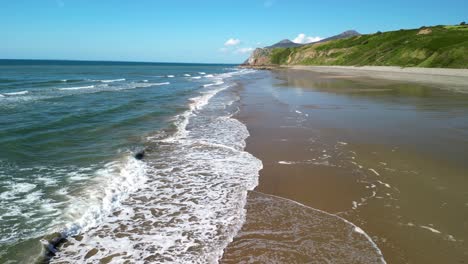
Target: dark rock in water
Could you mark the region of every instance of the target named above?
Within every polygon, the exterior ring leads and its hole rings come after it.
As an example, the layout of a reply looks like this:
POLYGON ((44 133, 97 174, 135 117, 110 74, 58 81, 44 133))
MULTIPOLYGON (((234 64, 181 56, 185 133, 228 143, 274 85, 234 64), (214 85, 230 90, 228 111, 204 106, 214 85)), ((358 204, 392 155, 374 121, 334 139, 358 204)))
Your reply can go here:
POLYGON ((138 160, 142 160, 144 158, 145 154, 145 150, 142 150, 138 152, 133 156, 138 160))
POLYGON ((61 233, 56 232, 51 234, 44 236, 42 240, 45 248, 44 257, 43 263, 49 263, 51 258, 54 257, 60 246, 67 242, 66 236, 65 235, 61 233))

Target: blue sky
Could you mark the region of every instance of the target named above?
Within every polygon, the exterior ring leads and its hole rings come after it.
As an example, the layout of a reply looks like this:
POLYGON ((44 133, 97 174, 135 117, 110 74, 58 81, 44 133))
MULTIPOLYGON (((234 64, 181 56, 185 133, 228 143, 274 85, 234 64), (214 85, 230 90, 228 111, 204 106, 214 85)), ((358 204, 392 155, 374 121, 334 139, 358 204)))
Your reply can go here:
POLYGON ((334 35, 349 29, 354 29, 362 33, 372 33, 378 31, 397 30, 401 28, 417 28, 423 25, 456 24, 468 20, 468 0, 425 1, 415 0, 395 0, 391 1, 369 0, 249 0, 98 0, 0 0, 0 58, 23 59, 65 59, 174 62, 204 62, 239 63, 246 59, 252 48, 271 44, 285 38, 302 42, 334 35))

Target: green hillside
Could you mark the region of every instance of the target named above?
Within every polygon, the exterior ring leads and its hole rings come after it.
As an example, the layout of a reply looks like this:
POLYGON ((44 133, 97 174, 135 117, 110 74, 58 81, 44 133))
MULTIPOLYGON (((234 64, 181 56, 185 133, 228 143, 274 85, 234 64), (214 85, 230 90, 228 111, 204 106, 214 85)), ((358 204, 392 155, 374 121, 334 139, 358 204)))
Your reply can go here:
POLYGON ((290 48, 274 48, 269 53, 269 61, 273 64, 304 65, 372 65, 387 66, 420 67, 463 68, 468 68, 468 26, 446 26, 424 27, 419 29, 395 31, 358 36, 325 42, 290 48))

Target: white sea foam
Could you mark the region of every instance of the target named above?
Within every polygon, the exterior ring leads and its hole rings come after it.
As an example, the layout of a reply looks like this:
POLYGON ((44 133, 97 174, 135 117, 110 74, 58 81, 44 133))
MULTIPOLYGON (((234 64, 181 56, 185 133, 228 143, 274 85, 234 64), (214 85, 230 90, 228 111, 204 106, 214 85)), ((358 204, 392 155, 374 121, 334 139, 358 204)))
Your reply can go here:
POLYGON ((194 76, 196 77, 192 77, 192 79, 201 79, 203 77, 199 76, 194 76))
POLYGON ((171 83, 169 82, 163 82, 161 83, 152 83, 151 85, 157 86, 168 85, 171 83))
POLYGON ((380 181, 376 181, 379 183, 383 185, 388 188, 391 188, 391 185, 387 183, 380 181))
POLYGON ((20 91, 18 92, 14 92, 4 93, 3 95, 11 96, 18 95, 24 95, 29 93, 29 91, 20 91))
MULTIPOLYGON (((118 263, 129 259, 137 263, 145 261, 175 263, 216 263, 222 255, 224 249, 240 228, 244 220, 247 189, 251 190, 257 185, 258 173, 262 166, 261 161, 244 151, 245 141, 249 134, 245 126, 225 111, 225 106, 233 103, 228 95, 222 95, 212 98, 230 85, 204 87, 200 95, 191 100, 190 110, 176 117, 177 132, 169 138, 149 141, 157 151, 149 151, 145 156, 145 163, 132 158, 122 163, 109 165, 110 169, 95 178, 97 182, 81 196, 84 197, 66 212, 71 219, 79 219, 67 227, 68 234, 82 233, 79 241, 71 237, 66 248, 62 248, 51 262, 96 262, 105 257, 113 256, 112 261, 118 263), (85 261, 85 257, 92 248, 98 249, 97 253, 85 261)), ((219 78, 227 78, 228 74, 219 78)))
POLYGON ((190 77, 192 75, 188 74, 184 74, 185 77, 190 77))
POLYGON ((57 180, 52 178, 47 177, 46 175, 41 175, 43 176, 40 176, 36 178, 35 177, 35 181, 38 181, 43 183, 44 185, 49 186, 53 186, 57 184, 57 180))
POLYGON ((36 185, 31 183, 11 183, 7 191, 2 192, 0 195, 1 200, 9 200, 19 198, 16 196, 23 193, 27 193, 36 188, 36 185))
POLYGON ((437 234, 441 234, 441 231, 440 231, 429 226, 420 225, 421 228, 425 229, 437 234))
POLYGON ((130 83, 130 84, 119 88, 119 90, 126 90, 138 88, 145 88, 155 86, 161 86, 168 85, 171 83, 169 82, 162 82, 160 83, 130 83))
POLYGON ((218 85, 224 84, 224 81, 219 81, 212 83, 203 85, 203 87, 217 86, 218 85))
POLYGON ((204 72, 199 72, 199 74, 203 75, 207 74, 204 72))
POLYGON ((119 206, 121 201, 143 184, 147 180, 146 171, 146 164, 133 158, 130 154, 120 160, 108 163, 105 167, 97 171, 92 181, 91 187, 80 193, 80 200, 71 204, 65 211, 64 215, 73 221, 69 224, 67 224, 65 231, 67 235, 74 235, 85 231, 102 223, 104 219, 111 211, 119 206))
POLYGON ((73 87, 59 88, 59 90, 74 90, 89 89, 95 88, 95 86, 93 85, 89 85, 91 86, 87 86, 73 87))
POLYGON ((209 75, 206 75, 203 77, 208 78, 212 78, 215 76, 211 74, 207 74, 209 75))
POLYGON ((170 78, 174 78, 176 76, 172 75, 167 75, 166 77, 170 78))
POLYGON ((100 80, 101 82, 106 83, 119 82, 127 80, 124 78, 120 78, 122 79, 118 79, 104 80, 100 80))

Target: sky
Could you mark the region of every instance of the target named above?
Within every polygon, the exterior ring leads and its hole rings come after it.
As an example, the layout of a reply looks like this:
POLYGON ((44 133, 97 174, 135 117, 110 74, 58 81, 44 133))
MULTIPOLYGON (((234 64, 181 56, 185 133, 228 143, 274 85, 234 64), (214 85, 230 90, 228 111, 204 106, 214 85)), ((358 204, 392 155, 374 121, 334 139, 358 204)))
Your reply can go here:
POLYGON ((352 29, 364 34, 376 32, 443 24, 458 24, 463 21, 468 22, 468 0, 386 0, 229 0, 0 0, 0 59, 47 59, 176 62, 211 63, 242 63, 254 48, 270 45, 286 38, 302 43, 314 41, 352 29))

